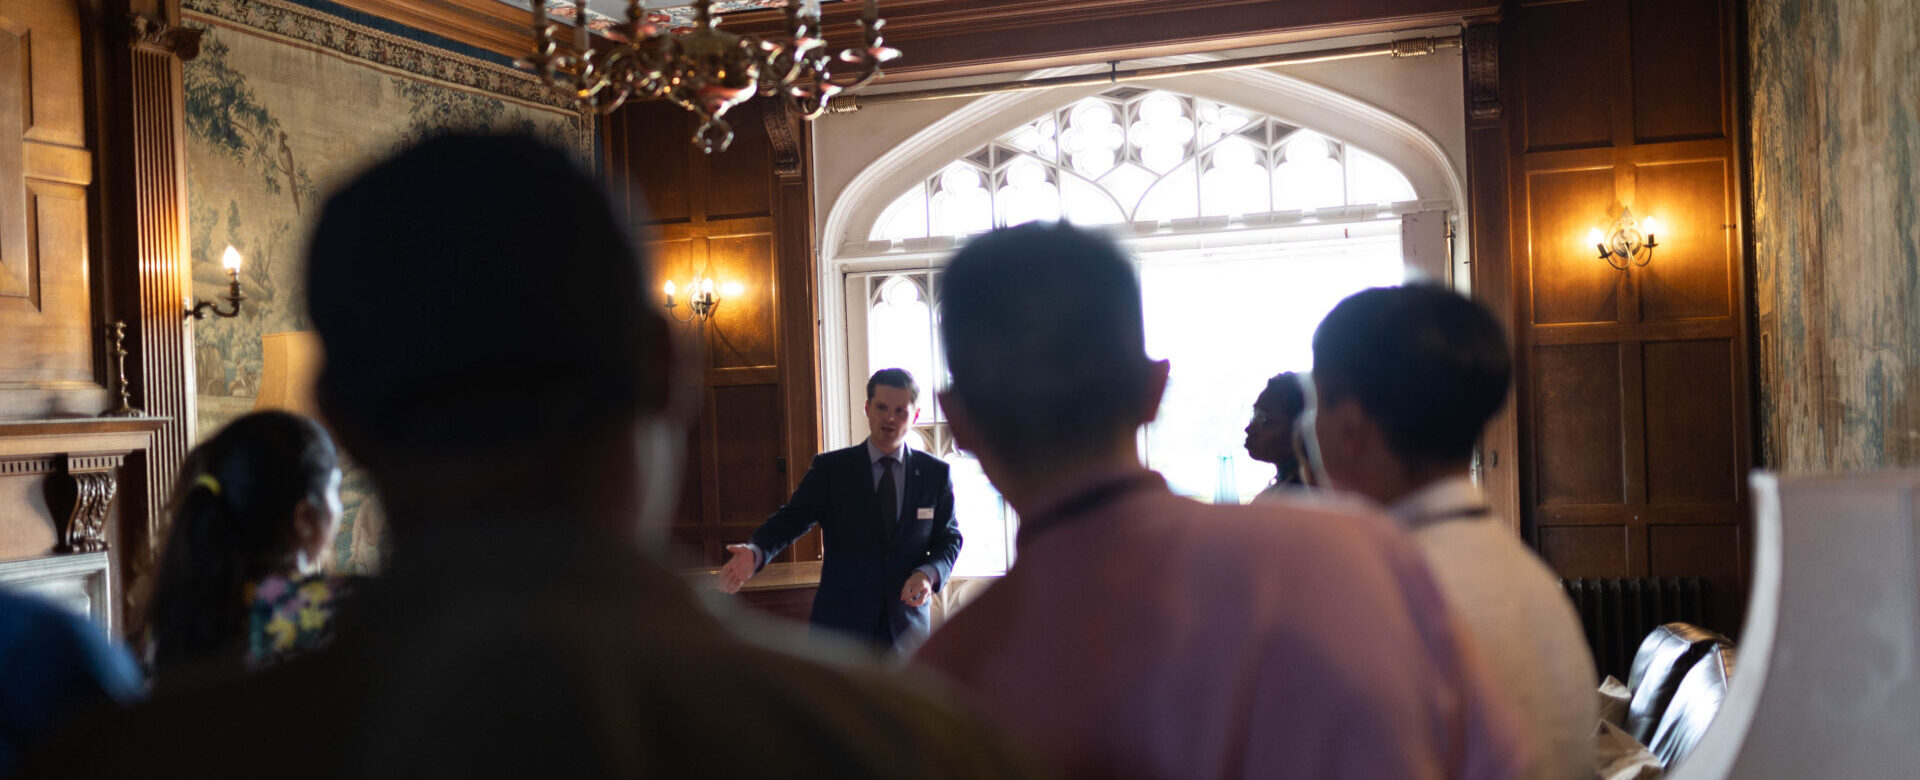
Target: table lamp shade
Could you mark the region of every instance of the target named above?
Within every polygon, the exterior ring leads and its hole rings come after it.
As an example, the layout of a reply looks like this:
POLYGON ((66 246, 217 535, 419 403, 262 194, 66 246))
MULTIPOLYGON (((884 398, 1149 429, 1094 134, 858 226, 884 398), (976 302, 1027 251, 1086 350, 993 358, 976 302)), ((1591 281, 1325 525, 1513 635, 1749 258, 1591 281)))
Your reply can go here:
POLYGON ((314 386, 322 365, 322 346, 317 334, 310 331, 266 334, 262 336, 263 370, 260 389, 255 406, 256 410, 279 409, 318 418, 319 412, 314 396, 314 386))

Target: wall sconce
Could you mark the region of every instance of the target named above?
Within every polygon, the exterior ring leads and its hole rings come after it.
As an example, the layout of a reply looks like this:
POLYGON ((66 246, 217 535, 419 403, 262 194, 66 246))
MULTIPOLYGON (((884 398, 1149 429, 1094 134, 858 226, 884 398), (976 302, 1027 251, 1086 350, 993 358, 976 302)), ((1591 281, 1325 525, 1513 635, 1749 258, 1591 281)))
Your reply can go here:
POLYGON ((231 305, 230 310, 222 310, 213 301, 198 301, 185 313, 196 320, 205 319, 207 312, 211 311, 215 316, 229 318, 239 315, 241 301, 245 298, 241 292, 238 275, 241 263, 241 255, 233 246, 229 245, 223 254, 222 265, 230 277, 230 292, 225 298, 231 305))
POLYGON ((744 292, 743 286, 735 282, 728 282, 721 285, 717 294, 713 279, 697 277, 687 285, 690 292, 687 303, 689 310, 688 316, 683 318, 674 313, 678 305, 675 298, 678 287, 671 279, 665 283, 664 290, 669 315, 675 322, 690 323, 697 319, 704 320, 710 318, 717 307, 727 297, 737 297, 744 292))
POLYGON ((1618 270, 1628 270, 1629 265, 1643 267, 1647 265, 1657 244, 1655 237, 1657 226, 1655 219, 1650 216, 1642 220, 1637 220, 1629 209, 1623 209, 1621 215, 1612 225, 1609 232, 1604 234, 1597 228, 1590 230, 1587 241, 1597 247, 1600 257, 1618 270))

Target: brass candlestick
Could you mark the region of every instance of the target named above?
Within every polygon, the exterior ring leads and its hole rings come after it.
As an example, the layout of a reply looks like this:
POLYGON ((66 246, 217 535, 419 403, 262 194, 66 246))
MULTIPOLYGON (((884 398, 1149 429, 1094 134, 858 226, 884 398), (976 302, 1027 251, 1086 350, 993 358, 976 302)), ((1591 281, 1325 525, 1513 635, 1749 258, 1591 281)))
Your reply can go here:
POLYGON ((108 337, 109 345, 108 353, 115 361, 119 398, 119 406, 101 413, 100 417, 141 417, 146 415, 143 411, 132 406, 130 402, 130 382, 126 374, 125 361, 128 353, 124 346, 126 323, 118 320, 112 323, 112 330, 108 337))

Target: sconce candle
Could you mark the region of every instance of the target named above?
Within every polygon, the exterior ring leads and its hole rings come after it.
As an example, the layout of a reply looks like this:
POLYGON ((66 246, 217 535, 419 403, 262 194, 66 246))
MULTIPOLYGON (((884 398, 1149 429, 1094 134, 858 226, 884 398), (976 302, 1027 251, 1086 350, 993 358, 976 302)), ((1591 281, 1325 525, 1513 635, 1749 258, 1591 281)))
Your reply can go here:
POLYGON ((684 320, 674 312, 678 307, 675 296, 679 286, 669 279, 663 286, 670 317, 678 322, 689 323, 697 319, 709 319, 725 297, 733 297, 742 293, 744 289, 739 283, 731 282, 719 284, 720 294, 716 294, 716 284, 711 277, 695 277, 687 286, 690 291, 687 302, 689 313, 684 320))
POLYGON ((1618 270, 1626 271, 1631 266, 1645 267, 1650 261, 1653 249, 1658 246, 1654 233, 1656 222, 1651 216, 1642 221, 1636 219, 1629 209, 1624 209, 1606 234, 1597 228, 1589 230, 1588 241, 1596 246, 1600 257, 1618 270))
POLYGON ((242 261, 241 256, 235 247, 228 245, 223 253, 221 264, 229 276, 231 289, 225 299, 230 305, 230 309, 224 311, 213 302, 207 301, 197 301, 186 311, 186 315, 195 319, 204 319, 208 310, 218 317, 229 318, 239 315, 241 301, 245 299, 240 290, 239 271, 242 261))

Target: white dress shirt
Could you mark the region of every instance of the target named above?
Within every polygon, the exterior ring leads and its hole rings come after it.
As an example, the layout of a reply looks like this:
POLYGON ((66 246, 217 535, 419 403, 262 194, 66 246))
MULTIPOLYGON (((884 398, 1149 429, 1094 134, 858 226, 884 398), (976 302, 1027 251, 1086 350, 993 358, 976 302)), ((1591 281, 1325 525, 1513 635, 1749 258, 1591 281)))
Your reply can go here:
POLYGON ((1523 714, 1534 759, 1528 780, 1557 780, 1592 777, 1591 738, 1598 717, 1594 691, 1597 673, 1578 616, 1552 571, 1524 545, 1512 529, 1493 514, 1484 495, 1466 474, 1433 482, 1389 508, 1389 515, 1411 535, 1461 624, 1469 631, 1491 678, 1523 714))

